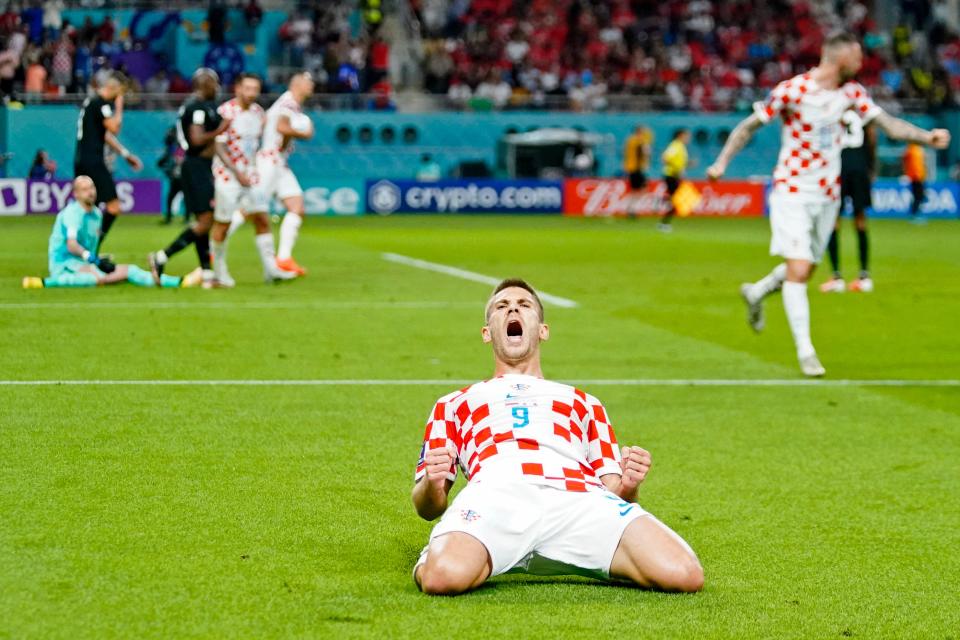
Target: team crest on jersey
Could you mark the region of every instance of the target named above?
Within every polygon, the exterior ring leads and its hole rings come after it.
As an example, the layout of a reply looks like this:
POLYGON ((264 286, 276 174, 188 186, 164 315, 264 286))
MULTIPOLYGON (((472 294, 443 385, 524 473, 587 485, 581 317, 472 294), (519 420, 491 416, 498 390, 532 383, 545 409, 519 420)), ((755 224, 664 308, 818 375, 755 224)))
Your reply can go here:
POLYGON ((464 521, 469 522, 474 522, 480 519, 480 514, 475 511, 468 509, 464 509, 466 510, 461 510, 461 516, 464 521))

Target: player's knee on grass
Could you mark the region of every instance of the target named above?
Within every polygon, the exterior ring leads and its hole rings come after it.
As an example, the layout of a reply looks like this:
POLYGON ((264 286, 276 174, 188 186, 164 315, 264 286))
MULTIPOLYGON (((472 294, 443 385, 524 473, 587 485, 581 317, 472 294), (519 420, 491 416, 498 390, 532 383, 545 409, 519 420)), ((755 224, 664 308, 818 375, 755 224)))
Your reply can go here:
POLYGON ((489 572, 489 557, 485 548, 478 540, 466 534, 450 533, 435 539, 431 542, 425 563, 420 570, 419 579, 421 590, 429 595, 456 595, 478 586, 485 580, 489 572))
POLYGON ((704 573, 699 561, 693 551, 681 537, 653 517, 644 517, 633 522, 627 529, 615 554, 611 569, 611 576, 626 579, 641 587, 663 591, 692 593, 702 589, 704 582, 704 573))

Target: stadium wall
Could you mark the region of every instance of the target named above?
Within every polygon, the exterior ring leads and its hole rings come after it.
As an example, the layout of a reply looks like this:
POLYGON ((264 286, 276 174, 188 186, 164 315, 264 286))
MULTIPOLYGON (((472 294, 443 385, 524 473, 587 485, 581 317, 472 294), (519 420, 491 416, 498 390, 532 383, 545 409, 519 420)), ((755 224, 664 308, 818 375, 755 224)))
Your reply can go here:
MULTIPOLYGON (((290 163, 305 185, 334 180, 401 179, 414 177, 421 154, 428 151, 449 175, 461 161, 480 160, 495 168, 497 143, 505 133, 549 126, 575 127, 607 136, 607 141, 598 151, 598 176, 619 176, 623 141, 639 122, 651 127, 655 135, 654 175, 659 168, 659 155, 677 127, 689 127, 695 134, 690 148, 692 176, 701 176, 719 151, 725 137, 742 116, 738 114, 640 113, 593 114, 522 112, 479 113, 396 113, 331 111, 311 113, 318 132, 314 140, 298 144, 290 163)), ((44 148, 59 165, 58 176, 71 176, 78 108, 74 106, 50 105, 29 105, 21 110, 3 109, 0 125, 0 146, 13 155, 4 167, 7 177, 25 177, 37 149, 44 148)), ((121 139, 144 160, 144 171, 135 176, 123 161, 117 163, 116 173, 119 178, 163 178, 156 164, 162 153, 164 133, 175 123, 175 111, 126 111, 121 139)), ((778 126, 764 127, 730 167, 730 178, 767 177, 775 162, 779 141, 778 126)), ((944 121, 927 115, 910 118, 918 125, 931 128, 944 121)), ((953 116, 951 124, 960 123, 960 117, 953 116)))

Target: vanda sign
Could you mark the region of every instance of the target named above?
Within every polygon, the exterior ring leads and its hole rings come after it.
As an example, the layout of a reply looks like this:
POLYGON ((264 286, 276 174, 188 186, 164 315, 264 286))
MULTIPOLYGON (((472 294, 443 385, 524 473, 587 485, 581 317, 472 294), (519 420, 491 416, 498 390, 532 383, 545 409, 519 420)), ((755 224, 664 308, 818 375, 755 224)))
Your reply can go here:
MULTIPOLYGON (((871 215, 881 218, 903 218, 908 217, 913 198, 909 183, 903 183, 897 180, 876 180, 871 191, 872 203, 871 215)), ((960 185, 952 182, 927 182, 925 193, 926 199, 921 208, 921 214, 931 218, 956 219, 960 216, 960 185)))

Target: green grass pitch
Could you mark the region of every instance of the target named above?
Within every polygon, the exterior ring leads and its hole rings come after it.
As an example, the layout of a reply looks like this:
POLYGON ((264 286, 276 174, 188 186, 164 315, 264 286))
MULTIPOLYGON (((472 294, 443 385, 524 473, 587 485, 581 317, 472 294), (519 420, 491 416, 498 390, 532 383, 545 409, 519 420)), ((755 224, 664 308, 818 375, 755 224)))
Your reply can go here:
MULTIPOLYGON (((690 541, 706 567, 706 589, 692 597, 656 594, 579 579, 499 578, 472 594, 453 599, 423 597, 411 582, 410 569, 431 528, 410 507, 409 492, 426 415, 437 397, 457 386, 0 386, 0 638, 276 637, 397 638, 960 638, 960 387, 795 387, 587 386, 607 405, 621 442, 650 448, 655 462, 639 502, 690 541)), ((43 275, 50 218, 0 219, 0 379, 15 380, 319 379, 477 380, 489 377, 492 359, 479 334, 488 286, 384 261, 380 252, 390 251, 496 276, 522 276, 547 292, 578 301, 577 309, 546 308, 554 336, 544 347, 544 373, 553 379, 786 379, 799 377, 779 297, 768 301, 768 331, 757 337, 748 330, 736 287, 771 268, 764 220, 681 220, 670 237, 653 232, 652 222, 503 217, 369 217, 361 219, 309 219, 296 252, 310 276, 285 286, 262 286, 249 227, 241 230, 229 248, 236 290, 147 290, 125 285, 102 289, 22 291, 21 276, 43 275)), ((831 379, 954 379, 960 377, 960 224, 872 221, 875 293, 825 296, 811 288, 814 340, 831 379)), ((176 234, 151 218, 120 218, 106 246, 121 261, 138 261, 176 234)), ((842 246, 847 277, 855 275, 855 237, 845 223, 842 246)), ((171 263, 173 273, 193 268, 196 257, 186 251, 171 263)))

